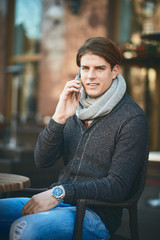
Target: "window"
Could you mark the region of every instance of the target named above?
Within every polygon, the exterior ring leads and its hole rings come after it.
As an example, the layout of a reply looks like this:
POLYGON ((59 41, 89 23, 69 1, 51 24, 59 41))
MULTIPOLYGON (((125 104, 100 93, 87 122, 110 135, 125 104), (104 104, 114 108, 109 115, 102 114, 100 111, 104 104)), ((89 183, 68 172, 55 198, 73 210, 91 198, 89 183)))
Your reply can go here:
POLYGON ((16 115, 24 120, 36 113, 36 109, 38 78, 38 68, 40 56, 40 46, 41 30, 42 8, 42 4, 41 0, 15 0, 14 7, 14 18, 13 33, 13 37, 10 43, 12 51, 11 52, 9 61, 11 65, 17 67, 17 72, 13 72, 12 76, 11 91, 12 96, 11 100, 11 117, 13 117, 12 115, 16 115))

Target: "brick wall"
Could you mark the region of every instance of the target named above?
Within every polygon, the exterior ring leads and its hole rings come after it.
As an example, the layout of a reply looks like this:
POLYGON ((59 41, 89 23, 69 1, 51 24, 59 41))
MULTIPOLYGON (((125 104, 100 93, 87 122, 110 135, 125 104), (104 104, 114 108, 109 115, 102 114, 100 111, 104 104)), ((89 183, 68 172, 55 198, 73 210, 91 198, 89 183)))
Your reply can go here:
POLYGON ((40 65, 40 73, 38 95, 38 111, 41 116, 52 115, 54 112, 59 96, 64 86, 65 82, 74 78, 78 71, 78 67, 76 65, 76 54, 78 49, 83 43, 87 38, 97 36, 107 36, 106 24, 107 14, 107 8, 108 0, 81 0, 81 6, 77 15, 72 13, 68 3, 61 1, 60 5, 56 5, 56 0, 49 1, 49 0, 43 2, 43 7, 42 40, 41 45, 42 53, 42 57, 40 65))

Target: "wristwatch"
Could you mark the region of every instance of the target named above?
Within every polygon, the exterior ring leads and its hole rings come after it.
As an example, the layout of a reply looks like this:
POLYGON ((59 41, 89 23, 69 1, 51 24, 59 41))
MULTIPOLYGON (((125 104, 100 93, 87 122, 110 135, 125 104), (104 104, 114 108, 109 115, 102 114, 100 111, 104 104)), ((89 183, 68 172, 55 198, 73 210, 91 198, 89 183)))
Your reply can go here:
POLYGON ((56 198, 58 200, 58 204, 59 203, 63 202, 65 194, 65 191, 62 185, 58 186, 53 187, 52 192, 52 196, 56 198))

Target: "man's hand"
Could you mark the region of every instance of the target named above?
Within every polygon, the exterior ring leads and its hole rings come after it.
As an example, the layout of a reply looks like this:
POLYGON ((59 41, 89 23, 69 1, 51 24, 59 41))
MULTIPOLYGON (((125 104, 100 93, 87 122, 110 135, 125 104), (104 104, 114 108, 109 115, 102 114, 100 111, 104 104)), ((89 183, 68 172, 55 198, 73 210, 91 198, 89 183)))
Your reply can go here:
POLYGON ((76 78, 75 80, 69 81, 66 84, 63 91, 62 92, 60 96, 59 102, 58 102, 55 113, 53 117, 54 120, 59 123, 64 124, 68 118, 74 115, 78 106, 78 103, 80 99, 80 81, 76 78), (76 100, 75 96, 75 92, 77 92, 78 97, 77 98, 76 100))
POLYGON ((23 217, 25 215, 32 214, 40 212, 49 210, 58 205, 58 203, 57 199, 52 196, 52 189, 46 191, 35 195, 25 204, 23 208, 22 213, 23 217))

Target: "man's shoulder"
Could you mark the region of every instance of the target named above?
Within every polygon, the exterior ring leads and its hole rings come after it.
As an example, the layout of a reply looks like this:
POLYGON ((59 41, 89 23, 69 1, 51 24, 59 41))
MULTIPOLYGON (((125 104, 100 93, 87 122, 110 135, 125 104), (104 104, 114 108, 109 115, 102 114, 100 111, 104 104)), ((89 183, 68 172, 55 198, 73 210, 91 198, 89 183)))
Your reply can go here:
POLYGON ((148 124, 147 118, 145 114, 145 113, 141 107, 127 94, 124 95, 124 96, 114 109, 112 111, 107 118, 107 115, 106 118, 107 124, 112 124, 112 127, 113 125, 115 129, 119 128, 119 126, 123 126, 126 123, 132 123, 136 124, 143 123, 146 127, 148 124))
POLYGON ((122 99, 116 107, 115 110, 118 111, 120 115, 124 115, 134 117, 132 116, 143 115, 145 116, 145 112, 144 111, 130 96, 126 93, 122 99))

